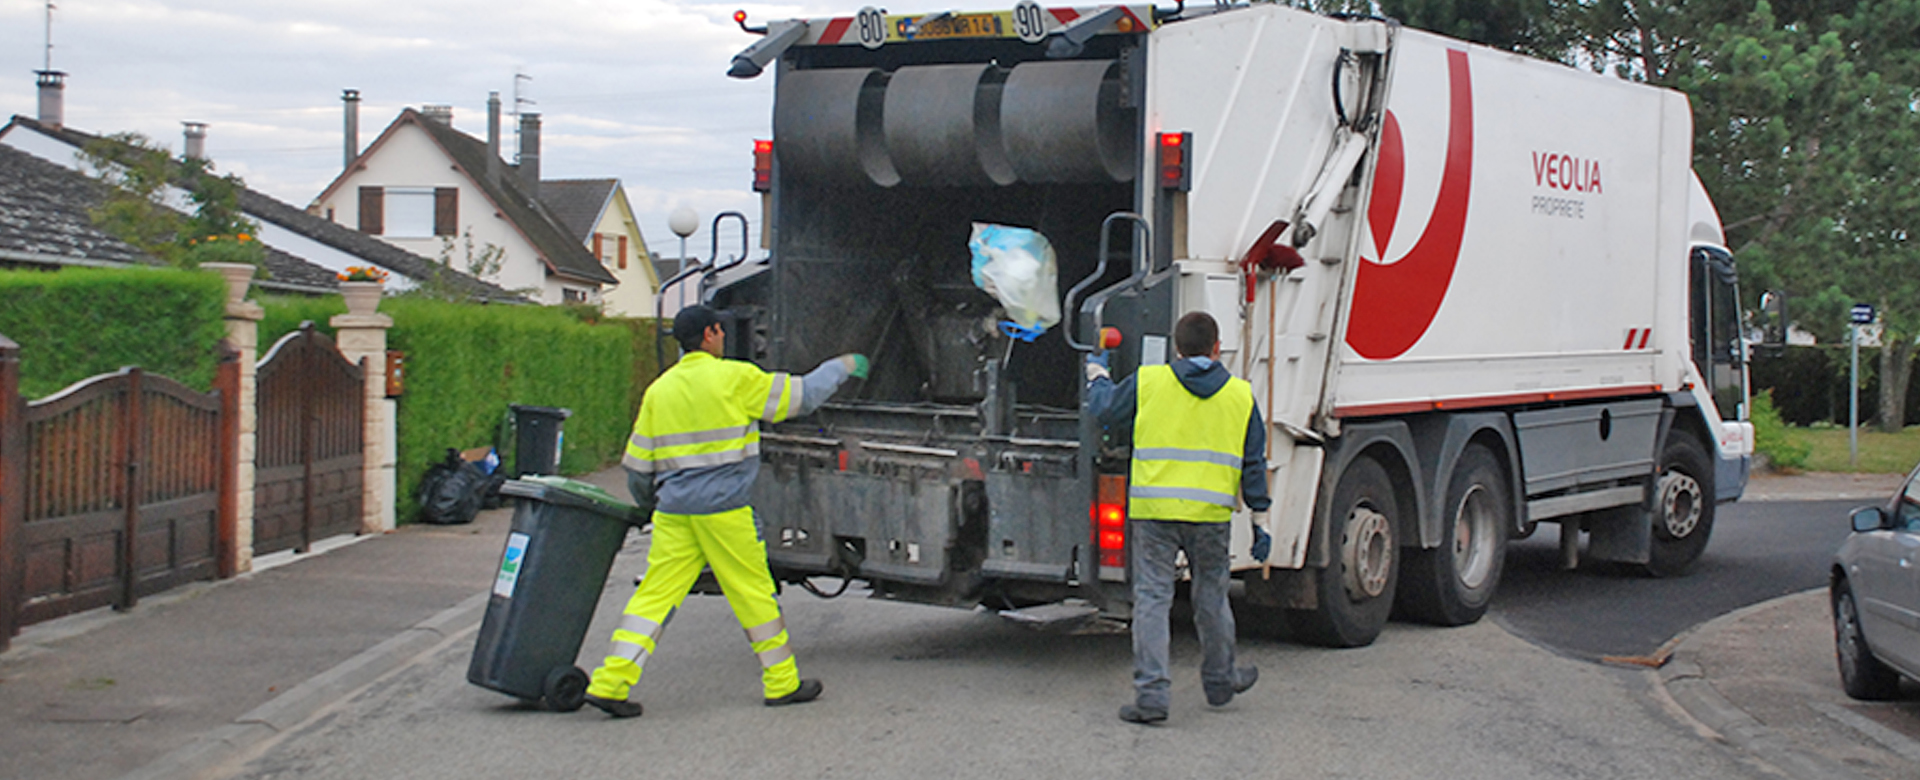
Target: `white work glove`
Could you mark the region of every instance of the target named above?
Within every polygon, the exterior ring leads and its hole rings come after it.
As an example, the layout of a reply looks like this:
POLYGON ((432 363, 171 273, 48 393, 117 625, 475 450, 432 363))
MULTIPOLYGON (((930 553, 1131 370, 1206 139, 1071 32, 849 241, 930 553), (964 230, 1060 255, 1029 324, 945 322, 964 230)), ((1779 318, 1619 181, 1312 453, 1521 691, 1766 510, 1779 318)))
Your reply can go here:
POLYGON ((1085 376, 1089 383, 1101 378, 1111 379, 1110 373, 1106 365, 1107 359, 1103 353, 1088 356, 1085 365, 1085 376))

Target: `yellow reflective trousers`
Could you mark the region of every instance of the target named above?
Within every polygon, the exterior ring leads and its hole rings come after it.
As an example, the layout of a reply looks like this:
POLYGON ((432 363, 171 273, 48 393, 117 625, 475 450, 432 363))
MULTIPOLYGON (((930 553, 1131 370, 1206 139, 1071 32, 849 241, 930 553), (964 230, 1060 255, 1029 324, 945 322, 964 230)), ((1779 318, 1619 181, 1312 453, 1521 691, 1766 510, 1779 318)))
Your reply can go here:
POLYGON ((799 687, 799 676, 777 600, 764 546, 757 533, 751 506, 715 514, 689 515, 655 512, 646 576, 626 606, 622 624, 613 633, 613 648, 592 676, 588 694, 605 699, 624 700, 641 675, 648 657, 654 653, 667 620, 683 601, 704 567, 710 566, 762 666, 765 697, 776 698, 793 692, 799 687))

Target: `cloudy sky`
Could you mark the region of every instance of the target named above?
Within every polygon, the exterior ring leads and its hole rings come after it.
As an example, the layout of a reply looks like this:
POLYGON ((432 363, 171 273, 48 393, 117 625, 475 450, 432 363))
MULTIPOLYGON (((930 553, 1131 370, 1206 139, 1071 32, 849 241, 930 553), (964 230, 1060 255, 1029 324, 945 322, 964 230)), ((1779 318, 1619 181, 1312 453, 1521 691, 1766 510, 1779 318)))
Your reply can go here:
MULTIPOLYGON (((689 241, 689 253, 704 257, 710 248, 706 224, 722 209, 742 210, 758 224, 758 199, 750 192, 752 139, 769 137, 772 79, 732 80, 723 75, 732 55, 757 39, 734 26, 730 13, 744 6, 755 20, 851 14, 862 0, 782 5, 742 4, 718 0, 380 0, 54 0, 52 65, 68 75, 66 124, 88 132, 138 131, 179 151, 182 120, 209 123, 208 152, 219 170, 238 174, 255 188, 302 207, 339 173, 343 155, 341 89, 361 90, 361 143, 370 143, 405 106, 452 105, 455 127, 484 139, 487 92, 500 91, 510 110, 516 72, 530 75, 520 91, 543 116, 543 178, 618 177, 624 184, 651 250, 672 257, 679 241, 666 227, 668 213, 683 202, 701 214, 702 230, 689 241)), ((0 0, 0 116, 37 113, 33 71, 44 66, 45 0, 0 0)))

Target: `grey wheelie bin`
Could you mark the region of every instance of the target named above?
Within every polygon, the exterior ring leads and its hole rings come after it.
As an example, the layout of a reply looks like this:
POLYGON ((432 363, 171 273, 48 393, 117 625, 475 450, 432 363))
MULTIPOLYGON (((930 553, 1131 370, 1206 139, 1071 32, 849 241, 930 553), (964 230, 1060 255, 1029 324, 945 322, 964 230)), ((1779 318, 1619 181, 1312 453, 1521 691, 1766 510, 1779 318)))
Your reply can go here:
POLYGON ((519 498, 468 673, 469 682, 559 711, 574 711, 583 704, 588 677, 574 664, 612 563, 630 528, 645 523, 637 508, 590 484, 560 477, 530 476, 505 482, 500 493, 519 498))

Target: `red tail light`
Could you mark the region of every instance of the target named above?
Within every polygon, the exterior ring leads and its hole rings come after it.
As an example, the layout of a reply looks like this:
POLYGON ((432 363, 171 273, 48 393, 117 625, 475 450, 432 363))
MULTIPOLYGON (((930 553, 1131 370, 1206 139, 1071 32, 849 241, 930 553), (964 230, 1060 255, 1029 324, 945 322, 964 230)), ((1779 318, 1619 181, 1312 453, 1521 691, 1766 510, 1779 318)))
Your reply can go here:
POLYGON ((772 140, 754 140, 754 163, 753 190, 757 192, 769 192, 771 188, 772 168, 772 140))
POLYGON ((1123 579, 1126 562, 1126 478, 1118 475, 1102 475, 1097 478, 1097 496, 1091 511, 1101 579, 1123 579))
POLYGON ((1185 192, 1191 189, 1192 132, 1187 132, 1157 134, 1156 139, 1159 186, 1163 189, 1185 192))

